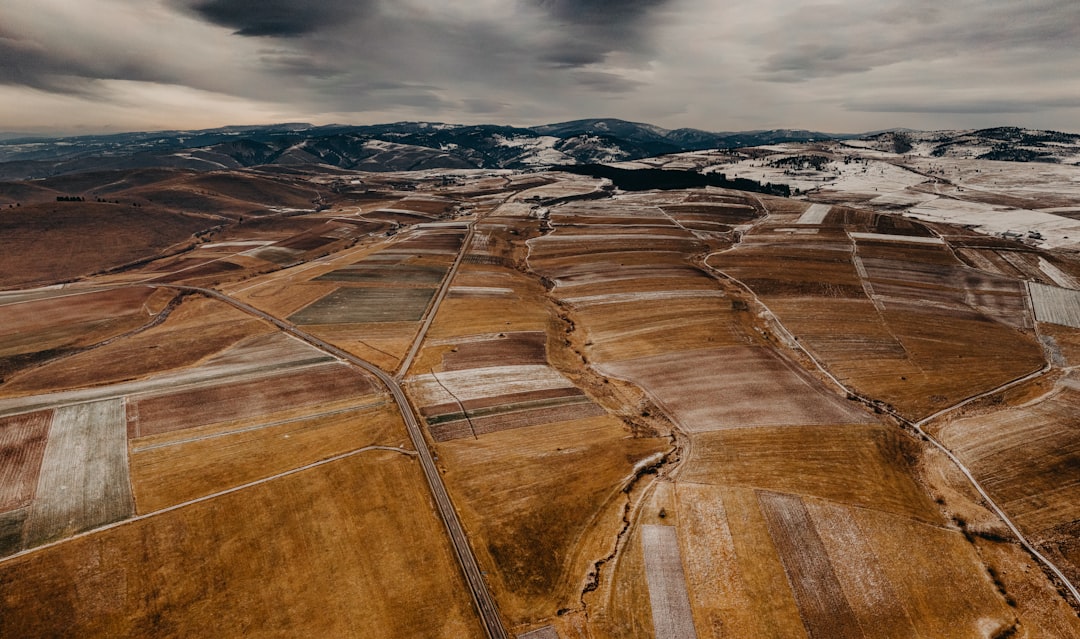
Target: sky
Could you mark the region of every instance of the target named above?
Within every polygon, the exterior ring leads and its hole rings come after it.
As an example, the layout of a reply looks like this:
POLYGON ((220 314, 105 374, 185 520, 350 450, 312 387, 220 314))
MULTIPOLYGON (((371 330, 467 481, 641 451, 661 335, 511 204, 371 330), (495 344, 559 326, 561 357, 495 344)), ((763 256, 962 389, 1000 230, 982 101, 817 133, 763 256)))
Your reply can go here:
POLYGON ((893 128, 944 129, 1010 125, 1080 132, 1080 3, 1076 0, 726 0, 84 0, 0 0, 0 132, 75 134, 290 122, 369 124, 410 120, 531 125, 592 117, 614 117, 672 128, 691 127, 715 131, 797 128, 839 133, 893 128))

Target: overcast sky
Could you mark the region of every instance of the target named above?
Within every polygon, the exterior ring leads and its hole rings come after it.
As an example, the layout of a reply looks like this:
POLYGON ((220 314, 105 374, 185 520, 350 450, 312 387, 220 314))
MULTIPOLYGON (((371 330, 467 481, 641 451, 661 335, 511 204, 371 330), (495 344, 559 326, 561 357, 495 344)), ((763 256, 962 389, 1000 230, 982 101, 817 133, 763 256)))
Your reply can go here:
POLYGON ((0 130, 72 133, 206 127, 277 122, 347 123, 364 124, 407 120, 528 125, 590 117, 616 117, 674 128, 687 126, 717 131, 802 127, 832 132, 858 132, 900 126, 924 129, 981 127, 1006 124, 1080 132, 1080 0, 841 0, 826 2, 783 0, 70 0, 0 0, 0 130))

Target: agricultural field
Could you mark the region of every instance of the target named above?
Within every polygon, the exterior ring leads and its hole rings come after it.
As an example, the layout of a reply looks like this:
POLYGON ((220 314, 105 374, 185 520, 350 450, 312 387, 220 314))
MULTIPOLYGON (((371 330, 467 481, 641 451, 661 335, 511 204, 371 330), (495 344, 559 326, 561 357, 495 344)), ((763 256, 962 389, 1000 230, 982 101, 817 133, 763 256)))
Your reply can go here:
POLYGON ((1044 363, 1022 282, 963 265, 943 239, 910 228, 904 234, 867 232, 868 222, 881 229, 880 216, 838 215, 835 206, 814 235, 789 231, 767 223, 747 234, 740 247, 708 257, 707 265, 739 281, 777 317, 805 350, 819 360, 844 384, 908 418, 922 418, 941 408, 1039 369, 1044 363))
POLYGON ((1059 566, 1074 580, 1080 578, 1080 548, 1075 541, 1075 532, 1080 523, 1080 446, 1076 435, 1080 424, 1080 383, 1073 374, 1057 380, 1045 393, 1020 406, 934 424, 930 431, 962 459, 996 501, 1031 540, 1060 561, 1059 566))
MULTIPOLYGON (((623 193, 605 181, 564 173, 456 169, 374 174, 324 168, 201 172, 161 169, 54 177, 22 190, 25 215, 8 217, 16 244, 41 231, 34 206, 85 212, 76 234, 103 220, 129 231, 135 214, 163 221, 108 258, 70 255, 26 267, 27 246, 14 247, 0 306, 0 637, 241 636, 614 638, 619 637, 1080 638, 1080 606, 1068 587, 1080 580, 1080 453, 1077 435, 1080 265, 1059 239, 1022 244, 943 221, 896 215, 897 207, 942 207, 957 182, 926 184, 933 170, 873 149, 795 151, 784 146, 728 153, 705 151, 634 163, 793 177, 811 194, 799 200, 714 188, 623 193)), ((969 194, 959 207, 1069 206, 1036 190, 1007 201, 969 194)))
MULTIPOLYGON (((1043 362, 1021 283, 965 269, 949 252, 943 240, 917 224, 838 207, 782 207, 778 216, 747 215, 738 246, 730 249, 731 237, 688 228, 648 247, 636 243, 636 233, 614 233, 577 261, 571 257, 590 217, 607 229, 620 214, 632 225, 655 224, 649 205, 662 201, 665 211, 678 206, 669 192, 660 197, 618 197, 607 206, 590 202, 588 216, 576 209, 573 218, 549 215, 552 231, 530 241, 529 266, 551 282, 551 295, 570 308, 583 357, 603 376, 638 385, 672 423, 682 440, 679 463, 635 505, 639 527, 630 526, 607 581, 585 599, 603 636, 991 636, 1046 622, 1031 606, 1020 616, 984 567, 981 552, 942 508, 938 489, 920 476, 921 444, 878 416, 883 406, 919 415, 929 387, 942 396, 928 399, 948 405, 1038 369, 1043 362), (896 396, 877 386, 865 393, 882 403, 868 407, 805 364, 804 355, 819 361, 841 381, 860 391, 878 379, 856 376, 842 367, 843 358, 894 375, 899 362, 915 360, 920 374, 903 375, 924 386, 896 396), (811 339, 803 328, 807 307, 834 314, 811 339), (657 531, 678 542, 679 554, 660 550, 657 531), (961 356, 986 359, 956 363, 940 348, 950 342, 961 356), (988 353, 975 328, 1003 344, 988 353), (671 586, 679 581, 670 557, 679 556, 686 586, 671 586), (695 309, 708 299, 715 306, 698 321, 695 309), (964 578, 965 588, 940 587, 964 578), (703 265, 694 256, 712 253, 703 265), (966 376, 949 381, 963 367, 966 376)), ((1055 626, 1060 636, 1075 636, 1076 623, 1055 626)), ((1053 592, 1045 579, 1035 593, 1053 592)))
MULTIPOLYGON (((538 282, 498 262, 513 259, 494 246, 474 240, 469 255, 490 256, 498 260, 466 260, 455 279, 406 378, 406 388, 423 421, 445 473, 443 477, 467 527, 477 534, 476 554, 481 564, 491 566, 491 585, 507 625, 525 632, 571 611, 581 614, 580 597, 590 565, 607 552, 619 529, 620 514, 625 506, 624 488, 634 482, 641 467, 658 459, 669 447, 656 436, 634 436, 624 422, 588 393, 588 381, 571 379, 556 367, 566 357, 557 311, 538 282)), ((489 233, 499 218, 487 218, 478 232, 489 233)))

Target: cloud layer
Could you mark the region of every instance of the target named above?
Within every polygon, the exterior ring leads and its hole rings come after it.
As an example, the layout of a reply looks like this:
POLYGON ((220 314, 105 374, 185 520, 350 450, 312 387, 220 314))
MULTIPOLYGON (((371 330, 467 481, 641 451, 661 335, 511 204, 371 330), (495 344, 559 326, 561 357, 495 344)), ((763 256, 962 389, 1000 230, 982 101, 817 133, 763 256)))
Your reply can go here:
POLYGON ((1073 0, 958 0, 948 3, 913 0, 790 2, 780 0, 461 0, 451 3, 438 0, 80 0, 0 0, 0 130, 85 130, 184 127, 276 120, 371 122, 408 119, 525 124, 606 115, 717 131, 791 126, 846 132, 890 127, 945 128, 1007 124, 1075 130, 1080 102, 1072 77, 1080 66, 1080 5, 1073 0))

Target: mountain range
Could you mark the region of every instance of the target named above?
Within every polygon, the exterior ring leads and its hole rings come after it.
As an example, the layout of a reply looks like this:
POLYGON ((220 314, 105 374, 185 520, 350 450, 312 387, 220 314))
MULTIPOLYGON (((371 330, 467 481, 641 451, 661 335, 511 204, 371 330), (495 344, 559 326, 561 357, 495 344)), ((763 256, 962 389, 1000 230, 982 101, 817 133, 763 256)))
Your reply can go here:
POLYGON ((226 127, 206 130, 127 133, 73 137, 0 139, 0 179, 32 179, 87 171, 163 167, 203 170, 225 170, 267 165, 325 165, 342 169, 372 171, 402 171, 432 169, 529 169, 571 164, 610 163, 688 151, 736 148, 780 143, 859 139, 884 151, 903 153, 911 149, 948 155, 980 149, 980 158, 1032 161, 1057 161, 1060 148, 1080 146, 1080 135, 1009 128, 927 133, 901 130, 863 134, 838 134, 786 129, 739 132, 711 132, 687 128, 670 130, 652 125, 608 118, 578 120, 526 128, 494 125, 460 125, 424 122, 404 122, 366 126, 289 124, 226 127))

